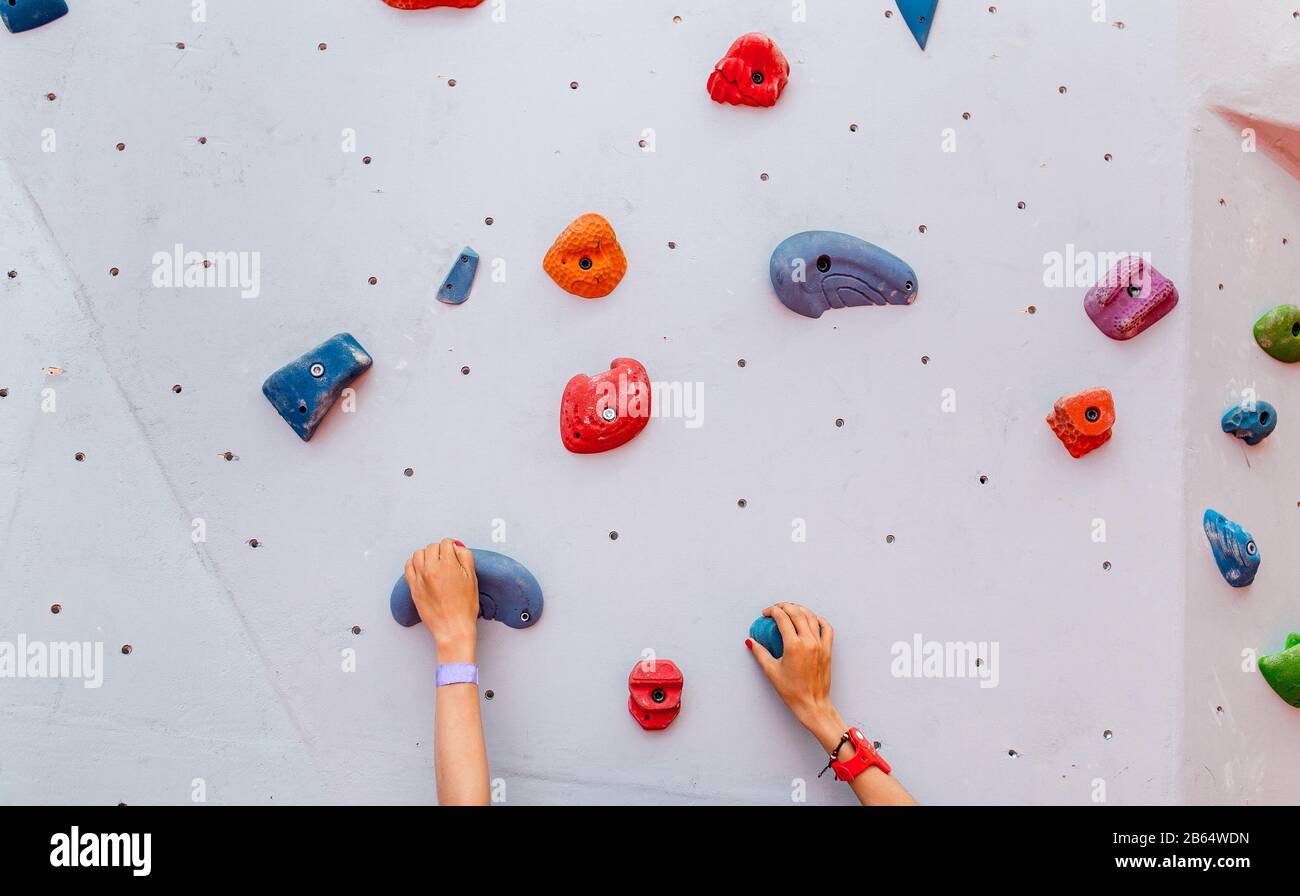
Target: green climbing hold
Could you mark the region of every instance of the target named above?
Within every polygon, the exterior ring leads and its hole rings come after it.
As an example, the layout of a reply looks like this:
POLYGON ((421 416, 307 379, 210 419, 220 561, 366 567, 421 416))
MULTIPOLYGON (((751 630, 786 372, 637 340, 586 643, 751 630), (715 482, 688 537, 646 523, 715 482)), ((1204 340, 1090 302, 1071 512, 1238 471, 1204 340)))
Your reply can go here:
POLYGON ((1289 304, 1275 307, 1260 318, 1254 326, 1254 337, 1262 349, 1275 359, 1288 363, 1300 362, 1300 308, 1289 304))
POLYGON ((1285 649, 1279 653, 1261 656, 1258 662, 1259 668, 1263 676, 1276 693, 1291 706, 1300 708, 1300 634, 1290 633, 1286 641, 1285 649))

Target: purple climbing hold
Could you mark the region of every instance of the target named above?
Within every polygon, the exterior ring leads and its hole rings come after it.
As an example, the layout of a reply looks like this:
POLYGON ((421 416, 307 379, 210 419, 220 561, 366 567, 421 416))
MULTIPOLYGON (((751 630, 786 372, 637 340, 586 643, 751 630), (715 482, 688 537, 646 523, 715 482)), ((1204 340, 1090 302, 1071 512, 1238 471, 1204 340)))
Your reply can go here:
POLYGON ((346 388, 358 377, 372 366, 373 359, 350 333, 340 333, 271 375, 263 384, 263 393, 303 441, 309 441, 325 416, 346 388))
POLYGON ((1105 279, 1087 292, 1084 301, 1085 312, 1102 333, 1115 340, 1131 339, 1156 323, 1173 310, 1179 300, 1179 294, 1174 284, 1140 256, 1128 256, 1120 261, 1105 279))
POLYGON ((24 32, 42 26, 67 14, 69 10, 65 0, 0 0, 0 18, 11 33, 24 32))

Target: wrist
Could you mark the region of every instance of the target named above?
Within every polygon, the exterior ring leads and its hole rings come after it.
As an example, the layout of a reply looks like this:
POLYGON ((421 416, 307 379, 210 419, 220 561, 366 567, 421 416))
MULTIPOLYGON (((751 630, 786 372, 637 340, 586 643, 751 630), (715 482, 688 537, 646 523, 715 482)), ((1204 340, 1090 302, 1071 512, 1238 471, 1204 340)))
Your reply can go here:
POLYGON ((819 742, 828 754, 837 749, 841 739, 848 727, 838 711, 831 705, 824 705, 816 708, 800 719, 804 726, 819 742))
POLYGON ((460 637, 435 638, 435 643, 438 663, 460 663, 477 664, 476 638, 472 637, 458 636, 460 637))

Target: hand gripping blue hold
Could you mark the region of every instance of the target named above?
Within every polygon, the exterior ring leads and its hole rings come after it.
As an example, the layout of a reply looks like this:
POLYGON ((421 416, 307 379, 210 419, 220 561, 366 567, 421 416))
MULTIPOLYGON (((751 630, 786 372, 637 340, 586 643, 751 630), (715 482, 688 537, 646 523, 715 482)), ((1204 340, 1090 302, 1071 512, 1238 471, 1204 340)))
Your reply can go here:
POLYGON ((761 616, 753 622, 749 632, 751 639, 763 645, 775 659, 780 659, 783 655, 784 649, 783 640, 775 620, 769 617, 761 616))
POLYGON ((1249 586, 1253 582, 1261 561, 1261 554, 1252 536, 1238 524, 1227 519, 1213 509, 1206 509, 1203 518, 1203 526, 1218 568, 1229 585, 1237 588, 1249 586))
POLYGON ((468 245, 458 256, 437 294, 438 301, 456 306, 463 303, 469 298, 479 262, 479 254, 468 245))
POLYGON ((939 0, 896 0, 899 10, 921 49, 925 49, 939 0))
MULTIPOLYGON (((540 585, 528 569, 510 557, 491 551, 474 549, 472 553, 479 588, 480 618, 499 621, 512 628, 521 629, 530 627, 540 619, 543 609, 543 597, 540 585)), ((421 622, 404 575, 395 583, 390 596, 390 610, 395 620, 403 626, 410 627, 421 622)))
POLYGON ((324 417, 346 388, 373 364, 372 358, 351 334, 341 332, 271 375, 263 385, 263 392, 282 417, 304 441, 309 441, 324 417))
POLYGON ((69 10, 65 0, 0 0, 0 18, 11 33, 24 32, 42 26, 67 14, 69 10))
POLYGON ((1252 406, 1243 404, 1230 409, 1224 415, 1221 421, 1221 427, 1224 432, 1243 440, 1247 445, 1255 446, 1270 435, 1276 427, 1278 420, 1277 411, 1269 402, 1255 401, 1252 406))
POLYGON ((880 247, 846 234, 827 231, 807 231, 789 237, 776 248, 770 260, 770 277, 778 298, 791 310, 809 318, 819 318, 827 309, 874 305, 909 305, 916 301, 919 284, 916 274, 908 264, 880 247))

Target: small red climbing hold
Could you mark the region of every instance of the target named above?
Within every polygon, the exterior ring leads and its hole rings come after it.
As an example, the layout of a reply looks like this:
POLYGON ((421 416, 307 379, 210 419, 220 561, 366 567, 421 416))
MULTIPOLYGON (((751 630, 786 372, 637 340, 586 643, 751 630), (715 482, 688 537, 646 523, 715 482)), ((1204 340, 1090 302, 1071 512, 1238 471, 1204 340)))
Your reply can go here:
POLYGON ((651 386, 647 371, 640 362, 629 358, 617 358, 611 363, 610 368, 594 377, 579 374, 570 379, 563 392, 560 415, 560 432, 564 446, 571 452, 582 454, 598 453, 616 448, 628 442, 644 429, 651 416, 651 386))
POLYGON ((1079 458, 1104 445, 1111 437, 1116 416, 1113 398, 1109 390, 1098 388, 1059 399, 1055 404, 1053 411, 1046 419, 1049 425, 1073 457, 1079 458))
POLYGON ((629 677, 629 712, 644 730, 664 730, 675 720, 681 709, 681 698, 684 682, 683 675, 672 661, 660 659, 648 659, 636 663, 629 677))
POLYGON ((470 8, 480 5, 484 0, 383 0, 388 5, 394 8, 406 10, 415 10, 439 7, 470 8))
POLYGON ((707 87, 712 100, 721 103, 765 107, 771 107, 778 101, 789 79, 790 69, 788 61, 773 41, 765 35, 756 32, 742 36, 734 42, 723 59, 718 62, 708 81, 707 87))

